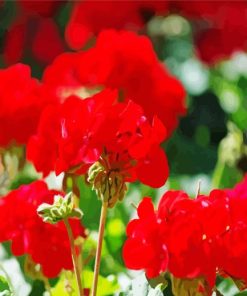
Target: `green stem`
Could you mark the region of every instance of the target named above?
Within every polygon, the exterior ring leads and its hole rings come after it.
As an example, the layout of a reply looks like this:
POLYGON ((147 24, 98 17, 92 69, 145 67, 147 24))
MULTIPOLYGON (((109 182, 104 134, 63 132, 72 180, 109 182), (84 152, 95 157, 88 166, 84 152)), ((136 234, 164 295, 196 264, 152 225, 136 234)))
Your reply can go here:
POLYGON ((216 168, 215 168, 212 180, 213 187, 216 188, 221 188, 221 185, 222 179, 224 176, 225 170, 227 165, 225 165, 227 164, 221 161, 219 159, 216 165, 216 168))
MULTIPOLYGON (((81 243, 80 246, 80 254, 78 258, 78 265, 80 272, 81 274, 84 268, 84 266, 83 255, 82 257, 83 253, 83 243, 81 243)), ((84 279, 82 276, 81 281, 82 281, 82 285, 84 288, 84 279)))
POLYGON ((100 266, 101 256, 103 239, 104 235, 105 225, 107 215, 108 203, 109 202, 102 202, 101 213, 100 217, 99 234, 98 243, 96 252, 96 256, 94 269, 94 273, 92 291, 92 296, 96 296, 97 292, 98 279, 100 266))
POLYGON ((49 281, 47 277, 44 277, 43 280, 45 287, 46 291, 48 292, 50 296, 52 296, 51 286, 50 285, 49 281))
POLYGON ((79 295, 80 296, 84 296, 84 291, 80 275, 80 272, 75 248, 74 239, 73 233, 71 227, 67 218, 63 220, 65 224, 68 234, 71 250, 72 259, 73 263, 74 271, 76 279, 79 295))

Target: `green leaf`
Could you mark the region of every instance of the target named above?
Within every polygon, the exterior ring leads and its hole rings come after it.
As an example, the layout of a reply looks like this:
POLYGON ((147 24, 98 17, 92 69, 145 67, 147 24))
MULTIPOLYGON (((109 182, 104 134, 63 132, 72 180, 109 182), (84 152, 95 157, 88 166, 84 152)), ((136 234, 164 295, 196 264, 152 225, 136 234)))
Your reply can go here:
MULTIPOLYGON (((70 296, 77 296, 77 292, 76 283, 74 278, 75 277, 70 275, 67 279, 66 279, 64 274, 63 274, 60 279, 56 286, 52 289, 52 294, 53 296, 57 296, 66 295, 66 282, 67 280, 67 287, 70 286, 70 290, 71 290, 70 296)), ((111 276, 113 277, 109 279, 99 276, 98 285, 97 296, 108 296, 113 294, 119 290, 119 286, 115 277, 111 276)), ((84 287, 87 288, 91 288, 93 279, 93 272, 89 270, 84 270, 83 273, 83 279, 84 287)))
POLYGON ((4 276, 0 275, 0 296, 8 296, 12 295, 9 285, 8 281, 7 280, 4 276))
MULTIPOLYGON (((105 296, 110 295, 116 292, 119 288, 119 286, 115 277, 112 277, 112 279, 107 279, 101 276, 99 276, 98 285, 98 291, 97 296, 105 296)), ((93 272, 88 270, 84 270, 83 274, 84 280, 84 284, 86 288, 90 288, 92 286, 93 276, 93 272)))

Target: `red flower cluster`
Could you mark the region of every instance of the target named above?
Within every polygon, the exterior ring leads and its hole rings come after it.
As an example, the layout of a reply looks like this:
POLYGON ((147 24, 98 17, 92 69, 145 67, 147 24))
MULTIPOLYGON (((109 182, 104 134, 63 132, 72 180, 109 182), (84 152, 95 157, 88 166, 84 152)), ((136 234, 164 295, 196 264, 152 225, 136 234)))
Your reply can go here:
POLYGON ((139 218, 130 222, 127 229, 127 234, 128 238, 123 249, 123 256, 126 266, 133 269, 146 269, 147 277, 154 277, 168 269, 176 278, 193 278, 204 277, 212 287, 214 285, 217 272, 239 279, 247 280, 247 275, 246 268, 247 258, 246 254, 247 248, 246 240, 247 234, 247 200, 246 196, 247 176, 244 181, 232 190, 227 191, 216 190, 212 191, 208 197, 201 195, 194 199, 190 199, 187 194, 181 191, 169 191, 165 193, 160 202, 157 211, 154 210, 151 199, 145 198, 138 207, 138 214, 139 218))
POLYGON ((167 269, 168 261, 168 253, 166 243, 164 239, 165 237, 163 229, 159 225, 157 220, 157 216, 150 198, 144 198, 138 207, 137 211, 139 218, 133 220, 128 224, 126 232, 128 238, 124 245, 123 252, 123 256, 125 264, 128 268, 135 269, 145 269, 146 273, 149 278, 155 277, 167 269))
MULTIPOLYGON (((29 254, 34 262, 41 265, 43 274, 48 277, 56 277, 62 269, 72 270, 73 266, 71 257, 70 246, 67 232, 63 222, 53 225, 43 222, 41 218, 37 215, 37 207, 44 202, 52 204, 54 196, 62 193, 52 190, 48 190, 47 185, 42 181, 37 181, 29 185, 23 185, 18 189, 13 191, 6 196, 0 199, 0 213, 1 217, 0 232, 0 242, 8 241, 12 241, 12 251, 15 256, 29 254)), ((85 236, 84 229, 78 220, 70 220, 70 224, 75 238, 79 236, 85 236)))
POLYGON ((117 91, 105 90, 91 97, 83 100, 75 96, 71 96, 62 104, 48 108, 42 115, 38 129, 38 133, 32 137, 28 145, 27 156, 34 164, 37 170, 43 172, 45 176, 51 171, 55 170, 57 174, 66 171, 74 171, 81 174, 86 173, 89 166, 99 160, 102 156, 112 170, 118 170, 124 175, 127 181, 133 181, 138 179, 144 183, 156 187, 163 185, 167 178, 168 174, 168 167, 166 157, 163 151, 159 146, 166 136, 166 130, 158 118, 155 116, 151 124, 145 117, 141 108, 131 101, 124 103, 117 103, 117 91))
POLYGON ((19 15, 9 27, 4 40, 4 61, 8 64, 13 64, 26 59, 30 59, 30 55, 38 61, 44 64, 50 63, 55 57, 63 52, 65 47, 63 39, 59 32, 59 29, 56 23, 52 18, 60 6, 66 2, 64 1, 55 1, 51 0, 45 1, 33 1, 19 0, 17 3, 17 12, 19 15))
POLYGON ((66 88, 71 90, 71 86, 77 89, 83 86, 88 88, 97 87, 105 87, 119 90, 121 96, 121 100, 126 100, 129 98, 138 104, 143 108, 146 115, 151 119, 155 114, 163 121, 169 135, 173 131, 177 124, 178 117, 185 114, 185 92, 180 82, 169 74, 164 65, 160 64, 156 56, 149 39, 143 36, 138 36, 134 33, 125 31, 119 31, 109 30, 101 33, 94 47, 85 52, 74 54, 66 54, 58 57, 52 65, 48 67, 44 75, 44 82, 54 87, 57 86, 59 91, 66 88))
POLYGON ((51 0, 46 0, 45 2, 41 0, 17 0, 17 4, 21 10, 23 14, 30 15, 38 15, 44 17, 53 17, 61 5, 65 4, 68 0, 61 0, 57 1, 51 0))
POLYGON ((185 113, 184 100, 184 90, 180 83, 175 78, 170 76, 157 59, 150 42, 146 37, 140 37, 130 32, 105 31, 101 33, 94 47, 85 52, 61 55, 46 70, 43 77, 43 88, 53 94, 55 99, 63 103, 48 109, 43 113, 36 136, 32 137, 28 146, 27 155, 29 160, 33 161, 37 170, 42 172, 46 175, 53 170, 58 174, 64 171, 72 170, 78 173, 85 173, 90 165, 99 160, 100 156, 106 157, 111 169, 121 171, 128 182, 138 179, 143 183, 156 187, 163 185, 168 175, 168 169, 166 157, 159 145, 173 130, 176 126, 178 116, 185 113), (103 88, 101 92, 90 98, 90 93, 98 92, 103 88))
MULTIPOLYGON (((149 19, 155 15, 160 15, 165 16, 171 13, 175 13, 180 14, 189 19, 196 28, 194 37, 197 51, 202 60, 208 63, 214 63, 224 58, 229 57, 234 51, 241 50, 245 50, 247 46, 246 42, 247 36, 246 32, 247 8, 246 2, 242 0, 236 2, 228 1, 216 1, 212 4, 211 1, 173 1, 166 0, 160 1, 124 1, 120 0, 116 1, 111 0, 105 1, 84 0, 72 4, 72 11, 66 27, 65 38, 68 44, 72 49, 79 50, 83 48, 87 42, 97 36, 103 31, 107 29, 127 30, 138 32, 142 32, 149 19)), ((32 1, 18 0, 16 7, 18 16, 11 25, 6 33, 4 48, 4 58, 7 63, 14 63, 27 58, 30 53, 31 48, 32 57, 44 64, 51 62, 57 55, 63 52, 65 45, 58 26, 54 18, 59 10, 67 1, 65 0, 57 1, 53 0, 43 1, 38 0, 32 1)))
POLYGON ((213 1, 215 2, 207 1, 172 1, 170 6, 171 10, 179 13, 191 20, 195 24, 197 28, 195 36, 195 39, 199 55, 206 63, 214 63, 222 59, 230 56, 234 51, 241 50, 246 50, 247 46, 247 5, 246 1, 239 0, 241 1, 213 1))
POLYGON ((55 99, 48 96, 48 94, 41 96, 42 90, 38 81, 30 76, 30 68, 23 64, 17 64, 6 69, 0 69, 0 78, 1 82, 0 87, 0 146, 6 146, 14 141, 18 144, 25 144, 29 138, 36 130, 41 112, 45 106, 55 99))
POLYGON ((97 36, 102 30, 114 28, 115 29, 126 29, 136 31, 143 28, 147 19, 156 13, 165 13, 167 10, 167 1, 112 1, 112 0, 105 2, 100 1, 84 0, 86 1, 81 1, 75 4, 72 11, 71 17, 67 26, 66 33, 66 38, 72 49, 81 49, 90 37, 97 36))
POLYGON ((223 249, 223 257, 221 262, 223 269, 227 274, 236 278, 244 279, 245 283, 247 282, 247 271, 245 267, 247 262, 247 248, 246 244, 247 240, 247 174, 242 182, 236 185, 234 189, 226 190, 226 192, 229 197, 229 202, 230 216, 231 218, 229 226, 229 231, 225 234, 224 239, 222 244, 224 248, 223 249))
POLYGON ((106 29, 125 29, 133 31, 141 31, 147 22, 149 18, 155 15, 161 15, 165 16, 171 13, 177 13, 182 15, 189 19, 196 27, 195 34, 195 41, 198 53, 202 60, 208 63, 214 63, 224 58, 229 57, 234 51, 241 50, 245 50, 247 46, 246 42, 247 38, 246 27, 247 13, 247 6, 246 2, 241 0, 236 2, 230 1, 193 1, 170 1, 166 0, 160 1, 109 1, 105 2, 86 0, 75 4, 66 30, 66 38, 70 47, 77 50, 82 48, 89 39, 100 34, 100 32, 106 29))

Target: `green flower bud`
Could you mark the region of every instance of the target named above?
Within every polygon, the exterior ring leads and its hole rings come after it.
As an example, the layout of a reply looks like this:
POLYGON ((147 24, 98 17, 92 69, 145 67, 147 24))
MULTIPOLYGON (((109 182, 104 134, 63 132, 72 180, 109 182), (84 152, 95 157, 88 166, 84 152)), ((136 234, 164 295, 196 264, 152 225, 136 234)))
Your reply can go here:
POLYGON ((93 190, 95 190, 98 197, 100 199, 104 202, 108 202, 108 207, 113 207, 118 200, 122 201, 124 197, 127 190, 127 187, 125 183, 123 175, 119 172, 115 170, 108 171, 98 162, 97 162, 91 166, 89 170, 88 176, 88 180, 92 185, 93 190))
POLYGON ((247 149, 243 142, 243 135, 242 131, 237 128, 233 123, 229 122, 228 125, 228 133, 227 135, 221 142, 219 150, 219 157, 220 161, 227 164, 231 167, 236 166, 237 163, 243 155, 247 155, 247 149))
POLYGON ((55 203, 51 204, 44 203, 39 206, 37 210, 39 216, 42 217, 43 221, 49 223, 54 224, 61 220, 68 218, 74 218, 81 219, 83 214, 82 215, 82 211, 78 208, 75 208, 72 193, 70 192, 64 197, 63 197, 59 195, 54 196, 54 202, 55 203))
POLYGON ((96 162, 89 168, 88 173, 88 179, 87 179, 89 183, 93 184, 98 174, 104 172, 105 169, 100 162, 96 162))

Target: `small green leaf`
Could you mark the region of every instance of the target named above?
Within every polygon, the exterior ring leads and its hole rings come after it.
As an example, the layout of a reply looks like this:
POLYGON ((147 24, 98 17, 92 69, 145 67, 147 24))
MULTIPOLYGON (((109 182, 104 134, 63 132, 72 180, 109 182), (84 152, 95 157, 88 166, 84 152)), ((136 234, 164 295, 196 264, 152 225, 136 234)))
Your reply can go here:
MULTIPOLYGON (((52 289, 52 295, 55 296, 60 296, 65 294, 66 292, 66 288, 67 290, 69 286, 70 292, 71 290, 70 296, 77 296, 77 290, 75 280, 73 275, 72 275, 68 277, 66 279, 64 274, 63 274, 60 279, 56 286, 52 289)), ((97 296, 108 296, 113 294, 119 290, 119 286, 115 277, 112 277, 112 279, 108 279, 101 276, 100 277, 99 275, 97 296)), ((93 276, 93 272, 89 270, 84 270, 83 273, 83 278, 84 288, 89 288, 92 286, 93 276)))
POLYGON ((0 296, 11 296, 14 294, 11 291, 10 286, 7 279, 2 275, 0 275, 0 296))

